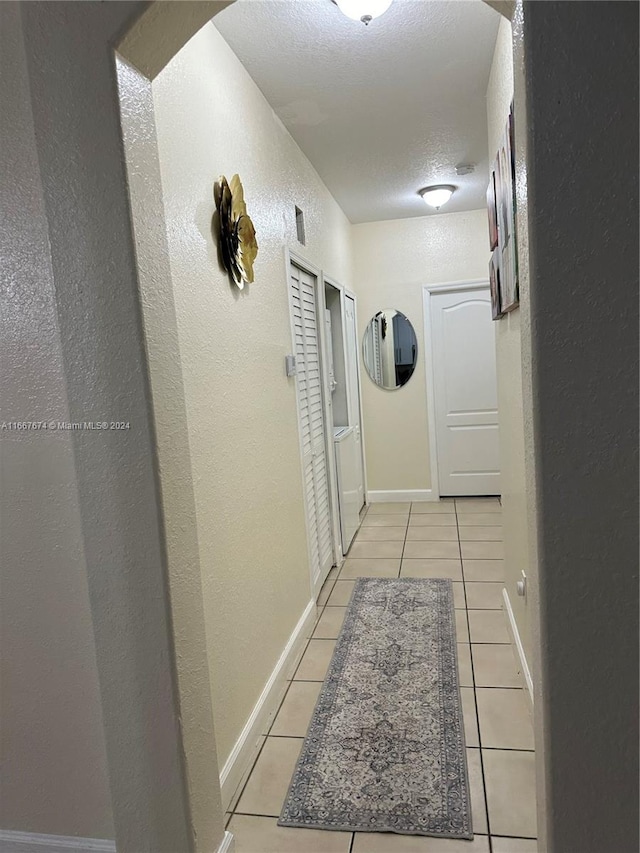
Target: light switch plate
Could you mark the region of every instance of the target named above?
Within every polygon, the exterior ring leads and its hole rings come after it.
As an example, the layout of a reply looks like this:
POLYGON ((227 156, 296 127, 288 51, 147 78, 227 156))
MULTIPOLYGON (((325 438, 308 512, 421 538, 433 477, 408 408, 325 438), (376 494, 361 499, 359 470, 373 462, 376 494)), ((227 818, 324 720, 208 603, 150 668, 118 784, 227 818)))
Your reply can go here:
POLYGON ((286 376, 289 377, 295 376, 297 372, 296 359, 294 355, 287 355, 285 358, 285 366, 286 376))

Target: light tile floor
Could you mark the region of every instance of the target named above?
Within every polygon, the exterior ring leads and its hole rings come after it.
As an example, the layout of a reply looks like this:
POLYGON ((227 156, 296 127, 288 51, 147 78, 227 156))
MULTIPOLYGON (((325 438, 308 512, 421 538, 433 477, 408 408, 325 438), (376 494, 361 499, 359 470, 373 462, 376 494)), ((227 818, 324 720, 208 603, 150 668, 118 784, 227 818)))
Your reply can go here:
POLYGON ((320 594, 317 624, 252 770, 228 818, 228 828, 235 835, 236 853, 536 853, 536 833, 533 734, 528 708, 501 609, 503 577, 501 507, 497 499, 447 499, 438 503, 374 504, 368 510, 340 573, 333 570, 320 594), (453 580, 460 677, 475 835, 474 842, 409 836, 278 828, 277 819, 328 666, 356 578, 361 577, 447 577, 453 580))

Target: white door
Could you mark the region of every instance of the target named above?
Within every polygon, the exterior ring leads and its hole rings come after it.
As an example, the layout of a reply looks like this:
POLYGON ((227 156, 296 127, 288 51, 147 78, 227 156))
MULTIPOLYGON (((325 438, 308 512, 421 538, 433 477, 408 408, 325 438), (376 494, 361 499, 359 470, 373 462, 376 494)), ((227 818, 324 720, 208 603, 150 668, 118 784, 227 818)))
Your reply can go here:
POLYGON ((490 292, 488 288, 431 293, 430 303, 437 454, 439 487, 441 496, 499 495, 500 489, 499 448, 495 340, 495 328, 492 320, 490 292))
POLYGON ((350 426, 336 431, 335 445, 340 503, 340 512, 342 547, 343 553, 346 555, 359 526, 359 515, 361 507, 359 500, 358 444, 356 440, 355 428, 350 426))
POLYGON ((345 344, 348 396, 349 425, 354 428, 356 464, 356 480, 358 492, 358 512, 364 504, 364 462, 362 448, 362 442, 360 416, 360 397, 358 359, 358 341, 354 299, 345 294, 345 344))
POLYGON ((333 556, 326 449, 326 439, 323 403, 317 304, 316 299, 316 278, 291 263, 290 272, 290 289, 296 362, 296 382, 301 441, 306 513, 313 591, 319 590, 333 564, 333 556))

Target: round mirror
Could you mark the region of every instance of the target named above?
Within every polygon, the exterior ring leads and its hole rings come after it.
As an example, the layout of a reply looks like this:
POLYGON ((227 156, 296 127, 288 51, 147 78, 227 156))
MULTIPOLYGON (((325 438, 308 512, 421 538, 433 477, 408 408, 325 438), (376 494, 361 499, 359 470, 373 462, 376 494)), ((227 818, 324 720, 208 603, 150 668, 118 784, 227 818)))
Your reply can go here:
POLYGON ((370 378, 379 386, 388 390, 394 390, 403 386, 410 378, 415 370, 417 355, 417 339, 412 325, 405 315, 393 309, 386 309, 377 313, 368 324, 363 341, 363 354, 365 367, 370 378))

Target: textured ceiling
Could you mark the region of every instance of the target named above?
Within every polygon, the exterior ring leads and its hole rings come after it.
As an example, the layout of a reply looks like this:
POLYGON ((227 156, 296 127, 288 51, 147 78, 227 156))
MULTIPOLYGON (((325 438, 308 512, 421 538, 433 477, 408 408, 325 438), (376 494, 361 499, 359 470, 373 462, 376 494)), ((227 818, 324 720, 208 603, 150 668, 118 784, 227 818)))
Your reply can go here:
POLYGON ((239 0, 214 18, 214 22, 353 223, 430 214, 416 192, 427 184, 452 183, 459 188, 442 212, 483 208, 488 172, 485 96, 500 15, 478 0, 395 0, 390 10, 367 26, 347 19, 330 0, 239 0), (454 166, 472 161, 477 167, 474 174, 458 178, 454 166))

